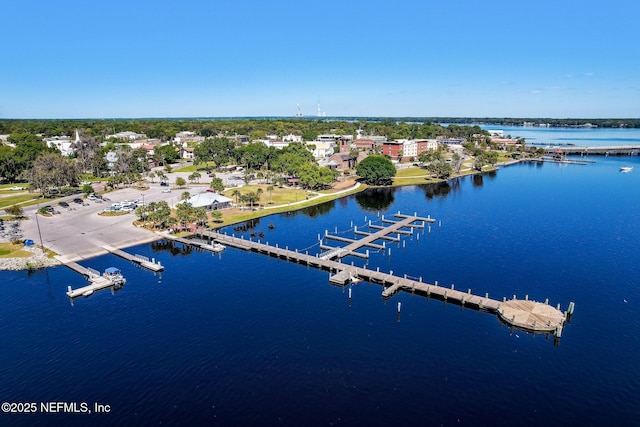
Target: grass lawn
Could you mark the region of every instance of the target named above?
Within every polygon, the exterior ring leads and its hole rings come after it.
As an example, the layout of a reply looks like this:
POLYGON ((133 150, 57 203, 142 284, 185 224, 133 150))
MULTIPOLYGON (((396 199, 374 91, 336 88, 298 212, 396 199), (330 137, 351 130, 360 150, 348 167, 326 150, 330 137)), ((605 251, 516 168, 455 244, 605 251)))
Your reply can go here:
POLYGON ((193 172, 198 171, 202 173, 206 173, 206 166, 209 165, 215 173, 215 169, 216 165, 215 162, 208 162, 206 163, 201 163, 197 165, 195 165, 184 167, 177 169, 173 169, 173 172, 193 172))
POLYGON ((409 167, 411 168, 401 169, 397 170, 396 174, 396 178, 401 177, 425 176, 429 176, 429 172, 425 169, 417 167, 409 167))
MULTIPOLYGON (((283 203, 273 203, 280 206, 270 209, 263 209, 252 211, 235 209, 223 211, 223 216, 220 222, 209 222, 215 227, 219 227, 236 223, 268 215, 300 209, 339 198, 362 191, 368 186, 362 184, 359 188, 348 192, 332 195, 331 193, 325 194, 321 198, 307 201, 293 205, 288 205, 287 202, 283 203)), ((306 194, 305 190, 287 188, 281 189, 274 185, 273 197, 275 202, 276 194, 276 189, 285 193, 282 198, 293 203, 295 202, 295 191, 306 194), (290 197, 294 197, 293 201, 290 197)), ((247 192, 254 191, 258 187, 264 187, 263 186, 249 186, 239 189, 247 192)), ((268 191, 260 197, 266 197, 265 201, 269 199, 268 191)), ((225 192, 227 197, 232 197, 230 194, 233 189, 225 192)), ((266 206, 272 206, 267 204, 266 206)))
MULTIPOLYGON (((260 184, 258 185, 250 185, 237 188, 241 195, 251 192, 256 192, 259 187, 263 192, 258 203, 258 204, 266 206, 275 205, 280 205, 304 200, 308 197, 314 197, 315 193, 300 189, 290 188, 281 188, 275 185, 272 185, 273 189, 271 193, 266 189, 271 185, 265 184, 260 184)), ((225 190, 224 195, 232 199, 235 203, 236 199, 233 193, 236 188, 233 188, 225 190)))
POLYGON ((27 251, 23 250, 23 245, 21 244, 4 243, 0 243, 0 258, 23 258, 32 256, 33 254, 27 251))
POLYGON ((18 192, 15 191, 10 194, 7 194, 3 192, 0 192, 0 210, 13 205, 18 204, 22 206, 27 206, 35 204, 40 200, 40 194, 36 193, 18 192))

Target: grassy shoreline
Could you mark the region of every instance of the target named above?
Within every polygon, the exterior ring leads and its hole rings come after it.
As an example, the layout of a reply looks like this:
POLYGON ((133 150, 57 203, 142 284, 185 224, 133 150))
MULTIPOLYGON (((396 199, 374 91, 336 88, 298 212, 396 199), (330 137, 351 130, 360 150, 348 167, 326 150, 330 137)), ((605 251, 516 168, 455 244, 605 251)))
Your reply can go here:
MULTIPOLYGON (((304 202, 300 202, 290 205, 285 205, 251 211, 241 211, 228 214, 223 214, 223 219, 219 222, 212 223, 212 228, 219 228, 243 222, 252 219, 264 217, 273 214, 294 211, 323 203, 361 192, 368 188, 384 188, 388 186, 369 186, 361 184, 359 188, 355 188, 349 191, 332 193, 324 195, 326 197, 314 198, 304 202)), ((446 179, 438 179, 430 177, 428 174, 418 176, 412 175, 395 177, 392 185, 387 187, 398 187, 402 186, 430 184, 448 181, 455 178, 489 172, 497 170, 499 166, 485 166, 481 172, 473 169, 466 169, 446 179), (402 182, 397 182, 398 178, 402 182)), ((410 171, 402 175, 413 173, 413 169, 427 172, 423 169, 419 168, 408 168, 410 171)))

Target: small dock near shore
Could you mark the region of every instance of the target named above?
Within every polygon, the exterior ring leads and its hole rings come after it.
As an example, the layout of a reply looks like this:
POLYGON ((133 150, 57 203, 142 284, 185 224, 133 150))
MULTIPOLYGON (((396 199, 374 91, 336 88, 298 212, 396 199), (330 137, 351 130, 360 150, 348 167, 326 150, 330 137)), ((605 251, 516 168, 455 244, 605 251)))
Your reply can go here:
POLYGON ((78 297, 91 295, 95 292, 106 288, 119 289, 122 285, 115 284, 108 278, 101 275, 98 271, 91 268, 84 267, 74 262, 67 262, 63 265, 87 277, 90 284, 73 290, 69 285, 66 293, 72 300, 78 297))
POLYGON ((154 258, 149 259, 148 257, 141 255, 137 254, 133 255, 121 250, 108 245, 105 245, 101 247, 106 250, 110 253, 130 261, 136 263, 145 268, 154 272, 159 272, 164 270, 164 266, 161 265, 160 261, 156 262, 154 258))
MULTIPOLYGON (((181 243, 184 245, 189 245, 198 248, 216 253, 222 252, 226 248, 224 245, 214 242, 212 238, 208 241, 204 241, 200 239, 195 238, 189 239, 170 235, 166 237, 170 240, 181 243)), ((207 236, 209 235, 205 232, 201 235, 207 236)))
MULTIPOLYGON (((365 280, 371 283, 383 285, 382 298, 387 299, 402 291, 424 296, 495 314, 505 323, 516 328, 536 333, 554 333, 557 339, 561 336, 563 325, 567 318, 567 314, 549 305, 547 300, 543 303, 528 300, 528 296, 523 300, 490 299, 488 293, 483 296, 472 293, 471 288, 464 291, 438 285, 437 281, 433 284, 424 282, 422 278, 411 278, 406 275, 398 276, 392 271, 387 273, 362 267, 341 263, 340 259, 349 255, 362 257, 369 256, 355 250, 365 246, 378 245, 375 241, 383 240, 390 237, 399 242, 401 234, 411 234, 414 228, 424 227, 425 224, 435 222, 433 218, 404 215, 397 212, 398 221, 387 219, 382 222, 389 225, 385 227, 377 226, 379 231, 374 233, 362 232, 365 237, 359 240, 340 238, 334 240, 349 243, 344 247, 333 247, 320 254, 310 255, 307 250, 303 253, 296 249, 284 248, 257 241, 211 231, 205 231, 201 234, 218 243, 244 250, 256 252, 331 272, 329 282, 335 285, 344 286, 356 280, 365 280), (397 233, 397 237, 388 236, 397 233)), ((573 303, 570 303, 568 315, 573 311, 573 303)), ((325 238, 330 235, 325 230, 325 238)))

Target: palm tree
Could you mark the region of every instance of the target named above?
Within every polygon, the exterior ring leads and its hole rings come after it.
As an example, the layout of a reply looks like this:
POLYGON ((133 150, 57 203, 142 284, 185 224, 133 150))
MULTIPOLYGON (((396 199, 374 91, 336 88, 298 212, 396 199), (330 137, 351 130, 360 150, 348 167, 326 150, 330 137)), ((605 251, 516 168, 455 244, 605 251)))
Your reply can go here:
POLYGON ((270 203, 273 203, 272 198, 272 192, 274 189, 273 185, 271 185, 266 188, 266 189, 269 193, 270 197, 270 203))
POLYGON ((236 205, 238 205, 238 200, 241 195, 241 193, 238 189, 234 189, 232 193, 231 193, 236 199, 236 205))
POLYGON ((199 172, 195 171, 191 174, 191 175, 198 184, 199 182, 200 177, 201 179, 201 174, 199 172))
POLYGON ((260 197, 263 193, 263 192, 262 188, 258 188, 256 192, 256 201, 257 203, 260 199, 260 197))
POLYGON ((191 196, 189 192, 187 191, 183 191, 180 197, 181 200, 188 200, 191 196))

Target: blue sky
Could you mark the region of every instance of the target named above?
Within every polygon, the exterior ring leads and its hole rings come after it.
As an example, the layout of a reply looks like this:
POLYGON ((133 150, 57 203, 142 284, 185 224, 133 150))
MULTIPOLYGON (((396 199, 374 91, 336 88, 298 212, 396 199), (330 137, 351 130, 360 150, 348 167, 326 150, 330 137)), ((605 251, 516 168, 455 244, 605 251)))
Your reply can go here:
POLYGON ((640 4, 637 0, 581 1, 450 0, 446 1, 353 1, 347 0, 299 1, 142 0, 78 1, 11 0, 3 4, 0 25, 0 118, 68 118, 257 116, 293 116, 299 103, 303 115, 316 115, 318 101, 328 116, 443 116, 498 117, 640 117, 640 4))

